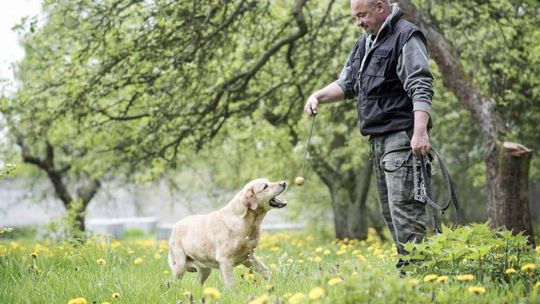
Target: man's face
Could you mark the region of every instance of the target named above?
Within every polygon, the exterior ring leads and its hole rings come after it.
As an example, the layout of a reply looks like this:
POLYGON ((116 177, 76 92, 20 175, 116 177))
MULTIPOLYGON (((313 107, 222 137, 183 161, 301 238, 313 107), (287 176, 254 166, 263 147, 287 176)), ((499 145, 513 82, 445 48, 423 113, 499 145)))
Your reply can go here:
POLYGON ((372 5, 368 4, 368 0, 352 0, 351 5, 352 13, 355 18, 355 23, 358 27, 362 27, 367 33, 376 35, 381 27, 385 20, 382 16, 383 16, 383 3, 379 1, 372 5))

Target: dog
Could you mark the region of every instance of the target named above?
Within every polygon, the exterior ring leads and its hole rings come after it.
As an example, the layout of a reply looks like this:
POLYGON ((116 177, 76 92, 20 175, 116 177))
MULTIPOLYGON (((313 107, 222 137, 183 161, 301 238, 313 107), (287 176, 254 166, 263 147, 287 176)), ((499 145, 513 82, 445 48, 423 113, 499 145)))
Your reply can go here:
POLYGON ((261 274, 266 280, 270 280, 270 270, 253 253, 259 242, 261 222, 268 211, 274 208, 282 208, 286 206, 287 202, 276 197, 287 189, 286 181, 271 182, 267 179, 256 179, 246 184, 226 206, 209 214, 189 216, 181 220, 173 226, 169 243, 168 261, 173 278, 181 280, 185 272, 197 272, 199 284, 203 284, 210 274, 213 268, 220 269, 225 284, 230 287, 234 287, 233 272, 233 267, 241 264, 261 274))

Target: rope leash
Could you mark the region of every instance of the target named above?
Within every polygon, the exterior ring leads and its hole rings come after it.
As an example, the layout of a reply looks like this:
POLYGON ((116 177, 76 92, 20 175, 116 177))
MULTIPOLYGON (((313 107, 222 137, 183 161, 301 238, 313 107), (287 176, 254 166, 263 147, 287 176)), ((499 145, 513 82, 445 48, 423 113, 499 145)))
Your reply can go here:
POLYGON ((300 177, 303 177, 305 161, 307 157, 308 149, 312 135, 316 115, 312 116, 312 122, 309 133, 304 155, 302 162, 300 173, 300 177))

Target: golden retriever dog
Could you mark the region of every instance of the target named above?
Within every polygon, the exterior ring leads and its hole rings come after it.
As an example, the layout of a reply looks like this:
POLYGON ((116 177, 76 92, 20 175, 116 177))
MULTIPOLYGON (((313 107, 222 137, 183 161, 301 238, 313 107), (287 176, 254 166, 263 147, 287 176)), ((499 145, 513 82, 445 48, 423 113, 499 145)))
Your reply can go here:
POLYGON ((265 279, 270 279, 270 270, 255 257, 254 251, 259 242, 261 222, 268 211, 273 208, 282 208, 286 206, 287 202, 276 197, 286 189, 286 181, 272 182, 266 179, 256 179, 245 185, 226 206, 209 214, 189 216, 181 220, 173 226, 169 244, 169 250, 168 261, 173 277, 180 280, 186 271, 198 273, 198 281, 203 284, 213 268, 219 268, 226 286, 234 287, 233 272, 233 267, 242 264, 251 269, 262 274, 265 279))

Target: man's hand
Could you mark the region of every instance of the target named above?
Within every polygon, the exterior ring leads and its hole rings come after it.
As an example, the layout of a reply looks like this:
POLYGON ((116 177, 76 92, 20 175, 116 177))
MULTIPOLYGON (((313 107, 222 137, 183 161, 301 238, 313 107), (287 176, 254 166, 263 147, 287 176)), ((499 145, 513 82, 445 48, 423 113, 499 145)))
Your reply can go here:
POLYGON ((307 115, 312 116, 316 115, 317 113, 316 109, 319 103, 318 99, 313 95, 311 95, 308 99, 304 107, 304 111, 307 115))
POLYGON ((417 156, 422 155, 426 155, 430 152, 429 136, 427 132, 427 127, 429 119, 429 114, 425 112, 421 111, 414 111, 414 131, 413 135, 411 139, 411 147, 413 155, 417 156))
POLYGON ((413 155, 417 156, 422 155, 427 155, 427 152, 428 154, 430 150, 429 137, 427 131, 428 130, 421 131, 417 131, 415 130, 411 139, 411 147, 413 155))
POLYGON ((307 115, 312 116, 317 115, 317 108, 320 103, 327 103, 335 101, 343 100, 345 96, 343 91, 337 83, 333 82, 328 85, 322 89, 311 94, 306 103, 304 107, 304 111, 307 115))

